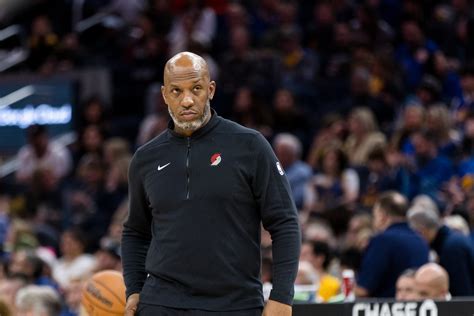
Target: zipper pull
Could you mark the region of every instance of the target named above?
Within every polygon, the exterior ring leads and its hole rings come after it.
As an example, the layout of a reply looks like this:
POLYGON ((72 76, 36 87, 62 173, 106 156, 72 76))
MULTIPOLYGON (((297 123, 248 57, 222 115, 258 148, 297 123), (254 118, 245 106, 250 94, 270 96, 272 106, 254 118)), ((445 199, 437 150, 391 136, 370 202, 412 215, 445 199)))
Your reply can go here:
POLYGON ((190 137, 187 137, 187 142, 188 140, 187 144, 187 147, 190 148, 190 137))

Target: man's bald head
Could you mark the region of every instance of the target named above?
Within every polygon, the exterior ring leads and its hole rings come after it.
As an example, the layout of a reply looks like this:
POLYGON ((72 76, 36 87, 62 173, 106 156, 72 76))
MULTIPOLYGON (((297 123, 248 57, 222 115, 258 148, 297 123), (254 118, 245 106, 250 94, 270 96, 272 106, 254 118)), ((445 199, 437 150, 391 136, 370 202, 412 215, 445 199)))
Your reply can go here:
POLYGON ((188 52, 183 52, 174 56, 166 63, 164 73, 164 84, 161 89, 164 101, 167 104, 169 113, 174 123, 174 131, 185 136, 189 136, 209 121, 211 117, 210 101, 214 96, 216 85, 215 81, 210 81, 208 66, 205 60, 201 57, 195 54, 188 52))
POLYGON ((200 56, 190 52, 182 52, 177 54, 167 61, 164 70, 164 80, 165 86, 171 78, 175 80, 186 80, 196 75, 206 79, 208 81, 210 80, 209 69, 206 61, 200 56))
POLYGON ((420 298, 425 299, 432 299, 445 300, 449 292, 449 277, 445 269, 439 265, 435 263, 429 263, 420 267, 417 271, 415 275, 415 281, 416 289, 420 298))

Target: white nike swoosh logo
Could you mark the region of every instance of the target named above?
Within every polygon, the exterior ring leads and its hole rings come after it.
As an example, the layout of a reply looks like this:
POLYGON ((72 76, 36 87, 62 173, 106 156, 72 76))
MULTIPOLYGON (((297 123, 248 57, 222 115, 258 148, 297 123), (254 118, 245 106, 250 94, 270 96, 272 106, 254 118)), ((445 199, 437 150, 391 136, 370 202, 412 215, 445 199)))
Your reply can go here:
POLYGON ((160 171, 165 168, 169 165, 171 164, 169 163, 166 164, 162 166, 159 165, 157 169, 159 171, 160 171))

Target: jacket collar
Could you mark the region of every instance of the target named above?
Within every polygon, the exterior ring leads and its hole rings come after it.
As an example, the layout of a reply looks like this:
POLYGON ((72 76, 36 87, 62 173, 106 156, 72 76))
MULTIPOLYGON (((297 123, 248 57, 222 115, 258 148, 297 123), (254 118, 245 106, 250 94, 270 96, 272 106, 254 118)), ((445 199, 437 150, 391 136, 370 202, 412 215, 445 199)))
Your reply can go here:
MULTIPOLYGON (((198 139, 207 134, 217 126, 221 119, 213 108, 211 108, 211 117, 209 121, 203 126, 197 130, 190 136, 189 137, 192 141, 198 139)), ((180 140, 185 141, 188 137, 181 134, 177 133, 174 129, 174 123, 172 119, 171 119, 168 124, 168 134, 171 140, 172 139, 180 140)))

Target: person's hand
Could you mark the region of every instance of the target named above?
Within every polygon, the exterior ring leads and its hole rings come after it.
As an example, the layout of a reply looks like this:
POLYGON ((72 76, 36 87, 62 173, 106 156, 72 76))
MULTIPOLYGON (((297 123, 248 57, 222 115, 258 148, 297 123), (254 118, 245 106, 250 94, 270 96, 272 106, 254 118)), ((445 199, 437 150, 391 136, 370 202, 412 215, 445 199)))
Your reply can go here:
POLYGON ((277 301, 269 300, 266 304, 265 308, 264 308, 262 316, 291 316, 292 314, 292 307, 289 305, 278 302, 277 301))
POLYGON ((137 293, 130 295, 127 300, 125 310, 125 316, 134 316, 137 310, 138 305, 139 301, 139 294, 137 293))

